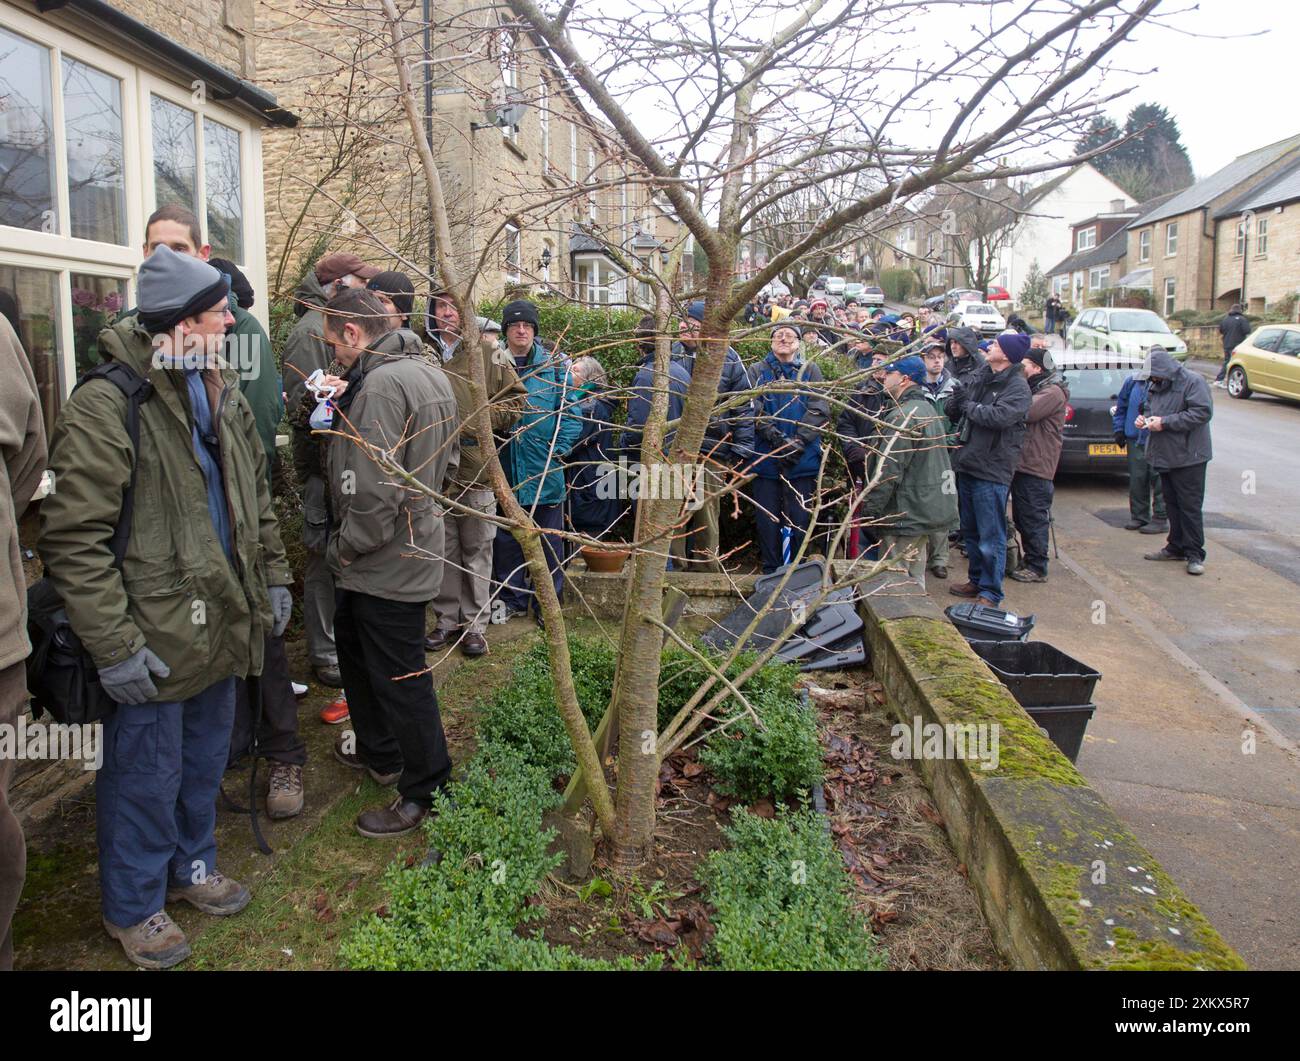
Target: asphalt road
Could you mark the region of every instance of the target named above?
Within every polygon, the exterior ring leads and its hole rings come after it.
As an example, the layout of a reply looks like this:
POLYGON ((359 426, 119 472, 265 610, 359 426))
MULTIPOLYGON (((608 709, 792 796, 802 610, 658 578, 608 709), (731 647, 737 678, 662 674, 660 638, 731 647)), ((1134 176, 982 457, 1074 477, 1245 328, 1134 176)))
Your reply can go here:
POLYGON ((1008 584, 1006 608, 1036 615, 1035 635, 1103 672, 1095 697, 1097 708, 1078 761, 1081 770, 1253 968, 1300 968, 1300 654, 1300 479, 1292 469, 1300 441, 1300 403, 1257 397, 1243 403, 1215 390, 1214 455, 1206 481, 1207 574, 1189 577, 1182 565, 1143 561, 1164 539, 1125 531, 1128 486, 1122 477, 1069 476, 1057 483, 1054 517, 1061 559, 1053 561, 1047 585, 1008 584))

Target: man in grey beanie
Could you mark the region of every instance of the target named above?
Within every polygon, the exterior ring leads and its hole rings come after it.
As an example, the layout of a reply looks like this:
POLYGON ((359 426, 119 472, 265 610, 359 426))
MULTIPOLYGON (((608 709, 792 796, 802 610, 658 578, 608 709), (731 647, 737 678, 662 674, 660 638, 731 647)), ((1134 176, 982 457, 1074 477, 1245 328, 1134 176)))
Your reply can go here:
POLYGON ((271 505, 264 451, 237 374, 220 356, 230 324, 227 278, 207 263, 163 246, 145 260, 138 277, 139 311, 100 333, 99 350, 144 379, 151 389, 139 412, 139 444, 133 447, 126 420, 128 400, 112 382, 94 378, 76 389, 64 405, 52 437, 50 466, 58 486, 42 503, 39 549, 45 568, 64 602, 70 624, 97 665, 100 683, 118 706, 104 723, 108 754, 95 781, 103 924, 135 964, 152 969, 173 966, 190 955, 185 936, 164 910, 164 902, 183 900, 214 916, 235 914, 249 902, 249 890, 219 872, 214 832, 216 795, 228 755, 235 708, 235 678, 261 674, 265 636, 282 634, 290 614, 290 573, 271 505), (120 569, 109 544, 130 483, 134 500, 129 539, 120 569))

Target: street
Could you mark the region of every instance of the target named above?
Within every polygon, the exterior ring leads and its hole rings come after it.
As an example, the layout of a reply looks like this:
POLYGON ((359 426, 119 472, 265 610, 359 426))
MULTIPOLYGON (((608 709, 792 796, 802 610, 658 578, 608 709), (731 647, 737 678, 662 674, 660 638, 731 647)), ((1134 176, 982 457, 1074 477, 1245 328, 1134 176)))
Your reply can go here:
MULTIPOLYGON (((1204 505, 1208 556, 1203 577, 1189 577, 1182 565, 1145 562, 1141 555, 1163 545, 1163 538, 1126 532, 1127 488, 1123 477, 1070 476, 1058 481, 1053 515, 1060 558, 1052 562, 1048 585, 1007 582, 1006 609, 1037 616, 1032 638, 1050 643, 1103 673, 1078 767, 1253 968, 1295 968, 1300 952, 1300 792, 1297 745, 1300 740, 1300 538, 1300 487, 1290 463, 1300 434, 1300 404, 1263 397, 1240 402, 1215 389, 1214 449, 1204 505)), ((930 590, 945 606, 952 601, 941 582, 930 590)))

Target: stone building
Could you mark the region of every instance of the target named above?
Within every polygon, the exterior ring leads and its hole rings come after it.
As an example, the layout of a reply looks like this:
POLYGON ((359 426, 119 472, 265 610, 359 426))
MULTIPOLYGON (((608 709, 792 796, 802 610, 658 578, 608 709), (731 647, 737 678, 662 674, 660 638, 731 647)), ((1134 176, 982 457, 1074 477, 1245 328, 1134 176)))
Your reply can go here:
MULTIPOLYGON (((420 24, 408 27, 405 44, 410 59, 416 100, 443 184, 451 227, 453 259, 462 276, 477 272, 476 297, 497 298, 511 290, 552 291, 588 304, 621 305, 641 301, 642 286, 628 281, 628 270, 657 264, 685 230, 661 208, 612 131, 586 112, 541 41, 500 23, 498 11, 456 0, 425 3, 420 24)), ((269 248, 281 293, 326 248, 348 246, 370 260, 405 259, 413 269, 426 269, 433 243, 424 179, 398 98, 392 48, 376 31, 374 12, 331 19, 313 0, 280 0, 259 6, 258 72, 303 122, 267 138, 269 248)))
POLYGON ((1216 308, 1227 309, 1234 303, 1243 303, 1250 313, 1257 314, 1300 290, 1300 164, 1298 160, 1261 182, 1215 214, 1217 255, 1213 292, 1216 308))
POLYGON ((1165 204, 1128 225, 1128 286, 1149 286, 1153 293, 1153 308, 1166 317, 1181 309, 1207 311, 1236 300, 1230 293, 1235 284, 1228 280, 1228 273, 1239 278, 1241 258, 1233 265, 1228 262, 1235 257, 1235 232, 1229 212, 1226 241, 1224 237, 1224 211, 1242 213, 1232 205, 1300 161, 1300 134, 1249 152, 1169 199, 1165 204))
MULTIPOLYGON (((0 1, 0 304, 31 358, 49 426, 78 375, 99 361, 96 340, 99 329, 121 307, 134 304, 134 275, 141 258, 144 221, 159 203, 178 202, 195 211, 214 253, 239 263, 259 293, 266 290, 262 138, 267 127, 292 126, 297 118, 251 80, 256 75, 253 0, 113 0, 42 0, 31 2, 0 1)), ((253 312, 265 316, 264 301, 253 312)))

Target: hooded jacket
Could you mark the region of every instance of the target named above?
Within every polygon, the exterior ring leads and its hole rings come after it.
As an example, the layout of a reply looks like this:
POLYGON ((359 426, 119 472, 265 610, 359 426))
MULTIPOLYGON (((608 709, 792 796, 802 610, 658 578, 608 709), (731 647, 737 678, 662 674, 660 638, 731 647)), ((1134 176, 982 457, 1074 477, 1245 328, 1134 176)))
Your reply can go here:
POLYGON ((810 361, 802 361, 797 355, 790 363, 782 362, 770 351, 755 368, 754 387, 760 391, 754 400, 755 431, 754 448, 759 457, 754 466, 755 475, 765 479, 786 478, 791 480, 817 475, 821 464, 821 431, 829 421, 829 404, 822 394, 809 390, 762 390, 770 384, 796 382, 820 383, 824 381, 819 365, 810 361), (779 445, 783 448, 777 457, 767 456, 779 445))
POLYGON ((966 385, 951 397, 946 408, 947 415, 958 428, 961 444, 952 462, 954 470, 977 479, 1009 485, 1019 463, 1031 400, 1030 388, 1019 365, 1013 363, 996 373, 986 362, 966 385))
POLYGON ((906 390, 898 403, 889 398, 883 410, 884 425, 879 439, 881 452, 877 482, 864 499, 861 511, 863 519, 882 521, 877 532, 902 537, 926 535, 951 529, 958 522, 958 504, 956 492, 946 488, 950 464, 946 442, 946 419, 914 384, 906 390))
POLYGON ((123 362, 153 383, 154 394, 142 405, 132 528, 121 572, 114 567, 109 543, 131 475, 133 455, 126 423, 127 398, 109 381, 94 380, 78 388, 65 404, 52 438, 50 464, 58 486, 42 503, 39 553, 65 605, 71 625, 100 668, 120 663, 146 645, 170 667, 170 677, 155 680, 159 701, 184 701, 224 678, 261 673, 264 637, 273 625, 267 585, 290 585, 292 580, 271 504, 264 451, 257 434, 255 419, 232 368, 208 369, 203 373, 229 517, 231 550, 229 558, 214 531, 206 480, 194 448, 194 419, 184 371, 153 366, 151 337, 132 315, 100 333, 98 346, 108 359, 123 362))
POLYGON ((1218 327, 1221 336, 1224 353, 1229 355, 1248 336, 1251 330, 1251 326, 1247 318, 1242 313, 1228 313, 1220 323, 1218 327))
MULTIPOLYGON (((737 464, 747 461, 753 456, 754 427, 747 402, 716 414, 710 418, 702 448, 703 454, 721 462, 737 464)), ((723 399, 750 389, 749 375, 737 352, 729 346, 718 385, 718 398, 723 399)), ((673 344, 672 357, 693 377, 696 352, 678 341, 673 344)))
POLYGON ((31 649, 26 630, 26 607, 27 587, 19 543, 19 521, 40 483, 47 459, 47 446, 38 389, 32 370, 18 337, 6 318, 0 316, 0 376, 6 383, 0 390, 0 563, 6 571, 0 578, 0 671, 24 659, 31 649))
MULTIPOLYGON (((306 389, 306 378, 317 369, 325 370, 333 358, 333 347, 324 339, 324 317, 322 311, 328 298, 313 268, 309 269, 295 291, 294 311, 300 318, 289 335, 282 350, 283 381, 287 407, 291 409, 297 408, 306 389)), ((316 462, 309 428, 294 427, 292 447, 296 475, 299 483, 304 485, 316 472, 316 462)))
POLYGON ((854 478, 863 480, 867 473, 867 462, 874 453, 879 429, 878 420, 886 403, 889 399, 880 382, 867 375, 864 382, 855 388, 836 418, 836 429, 843 449, 845 460, 854 478))
MULTIPOLYGON (((436 596, 441 583, 442 509, 431 496, 401 487, 358 444, 341 437, 331 437, 327 450, 327 476, 335 518, 326 555, 339 588, 395 601, 428 602, 436 596)), ((349 391, 344 394, 347 422, 360 438, 391 451, 395 463, 429 489, 440 490, 459 463, 459 420, 455 394, 443 371, 429 361, 418 336, 408 329, 394 329, 372 343, 349 372, 349 391)))
POLYGON ((520 504, 527 507, 535 503, 545 505, 561 504, 565 497, 566 484, 563 460, 581 436, 583 423, 571 386, 568 360, 563 355, 548 352, 536 337, 524 369, 518 370, 527 394, 524 410, 502 457, 506 474, 520 504))
POLYGON ((1210 421, 1214 412, 1209 386, 1203 377, 1180 364, 1163 348, 1155 346, 1148 355, 1144 370, 1149 372, 1146 416, 1160 416, 1162 430, 1149 432, 1147 459, 1158 472, 1205 463, 1212 459, 1210 421))
POLYGON ((1016 472, 1050 480, 1054 478, 1062 446, 1068 391, 1061 376, 1054 372, 1041 374, 1029 383, 1031 402, 1026 418, 1026 432, 1016 472))
POLYGON ((949 370, 961 386, 967 386, 986 363, 986 359, 979 347, 979 338, 972 328, 957 327, 947 329, 946 337, 951 352, 953 343, 958 344, 966 354, 962 357, 951 356, 948 365, 949 370))

